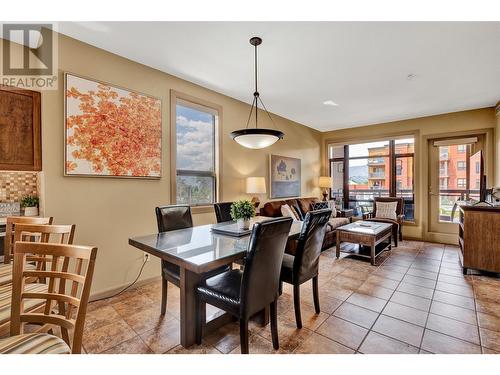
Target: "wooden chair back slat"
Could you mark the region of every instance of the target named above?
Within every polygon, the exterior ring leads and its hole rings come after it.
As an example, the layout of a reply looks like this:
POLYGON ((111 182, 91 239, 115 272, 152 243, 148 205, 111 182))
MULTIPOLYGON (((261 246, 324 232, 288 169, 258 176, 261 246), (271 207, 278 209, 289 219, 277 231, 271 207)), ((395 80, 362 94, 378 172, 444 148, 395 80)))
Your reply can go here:
POLYGON ((15 243, 14 252, 14 265, 11 322, 11 335, 23 334, 24 325, 28 323, 41 325, 39 330, 46 331, 55 326, 60 328, 62 337, 71 348, 72 353, 80 353, 86 312, 94 270, 97 248, 73 245, 49 243, 20 241, 15 243), (24 291, 26 283, 34 277, 48 279, 47 292, 24 291), (45 307, 43 313, 24 312, 23 306, 26 299, 45 300, 45 307), (25 270, 27 257, 32 254, 36 257, 43 258, 48 270, 25 270), (71 329, 73 332, 72 339, 69 338, 71 329))
POLYGON ((4 263, 8 264, 12 261, 13 257, 13 246, 15 242, 14 237, 16 224, 26 224, 49 225, 53 223, 53 217, 6 217, 6 231, 4 239, 4 263))
MULTIPOLYGON (((19 241, 29 241, 35 239, 35 242, 47 243, 52 242, 64 244, 66 237, 68 244, 72 244, 73 239, 76 226, 74 225, 51 225, 28 224, 19 223, 15 225, 15 230, 14 239, 15 243, 19 241), (59 238, 53 238, 59 235, 59 238)), ((27 255, 27 261, 36 263, 36 269, 43 272, 46 268, 46 261, 44 255, 35 256, 31 255, 27 255)), ((51 283, 48 287, 52 288, 55 286, 51 283)), ((45 308, 51 308, 51 302, 45 308)), ((38 280, 42 282, 46 281, 42 279, 38 280)))

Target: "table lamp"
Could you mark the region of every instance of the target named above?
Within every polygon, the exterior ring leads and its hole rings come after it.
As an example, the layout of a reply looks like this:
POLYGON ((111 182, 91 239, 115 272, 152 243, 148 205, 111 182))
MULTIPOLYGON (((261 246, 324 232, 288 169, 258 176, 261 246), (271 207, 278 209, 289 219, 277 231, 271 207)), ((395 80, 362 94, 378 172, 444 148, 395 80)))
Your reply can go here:
POLYGON ((332 177, 328 176, 322 176, 320 177, 319 178, 319 187, 323 189, 324 189, 323 193, 323 201, 327 201, 328 189, 332 187, 332 177))
MULTIPOLYGON (((263 177, 247 177, 246 180, 246 193, 249 194, 265 194, 266 192, 266 185, 265 178, 263 177)), ((252 203, 254 204, 256 208, 260 205, 260 201, 256 195, 252 199, 252 203)))

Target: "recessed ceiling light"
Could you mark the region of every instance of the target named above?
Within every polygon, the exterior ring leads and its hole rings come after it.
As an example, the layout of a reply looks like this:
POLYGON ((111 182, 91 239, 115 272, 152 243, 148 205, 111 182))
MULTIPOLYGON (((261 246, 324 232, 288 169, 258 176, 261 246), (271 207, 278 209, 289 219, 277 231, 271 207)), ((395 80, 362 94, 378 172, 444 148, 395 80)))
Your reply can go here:
POLYGON ((338 106, 338 104, 331 100, 327 100, 323 102, 324 105, 333 106, 338 106))

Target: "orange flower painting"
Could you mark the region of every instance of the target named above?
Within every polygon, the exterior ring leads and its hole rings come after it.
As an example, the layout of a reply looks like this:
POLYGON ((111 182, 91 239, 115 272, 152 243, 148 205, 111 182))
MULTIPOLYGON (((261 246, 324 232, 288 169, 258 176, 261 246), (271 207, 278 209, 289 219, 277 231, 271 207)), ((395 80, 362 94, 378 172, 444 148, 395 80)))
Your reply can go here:
POLYGON ((66 73, 66 150, 65 175, 159 178, 161 173, 161 103, 159 99, 76 76, 66 73))

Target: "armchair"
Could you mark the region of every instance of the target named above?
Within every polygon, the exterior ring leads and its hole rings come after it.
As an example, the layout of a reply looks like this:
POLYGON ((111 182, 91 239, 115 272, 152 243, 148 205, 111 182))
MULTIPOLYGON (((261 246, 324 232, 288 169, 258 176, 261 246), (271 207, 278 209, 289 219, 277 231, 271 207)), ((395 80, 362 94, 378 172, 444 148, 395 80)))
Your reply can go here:
POLYGON ((363 213, 363 220, 379 222, 387 223, 392 224, 392 235, 394 239, 394 243, 397 248, 398 244, 398 239, 402 241, 402 226, 404 218, 403 210, 404 208, 404 199, 401 197, 376 197, 374 199, 373 212, 363 213), (396 211, 396 215, 397 219, 393 220, 388 218, 377 218, 376 215, 377 206, 377 202, 397 202, 396 211))

